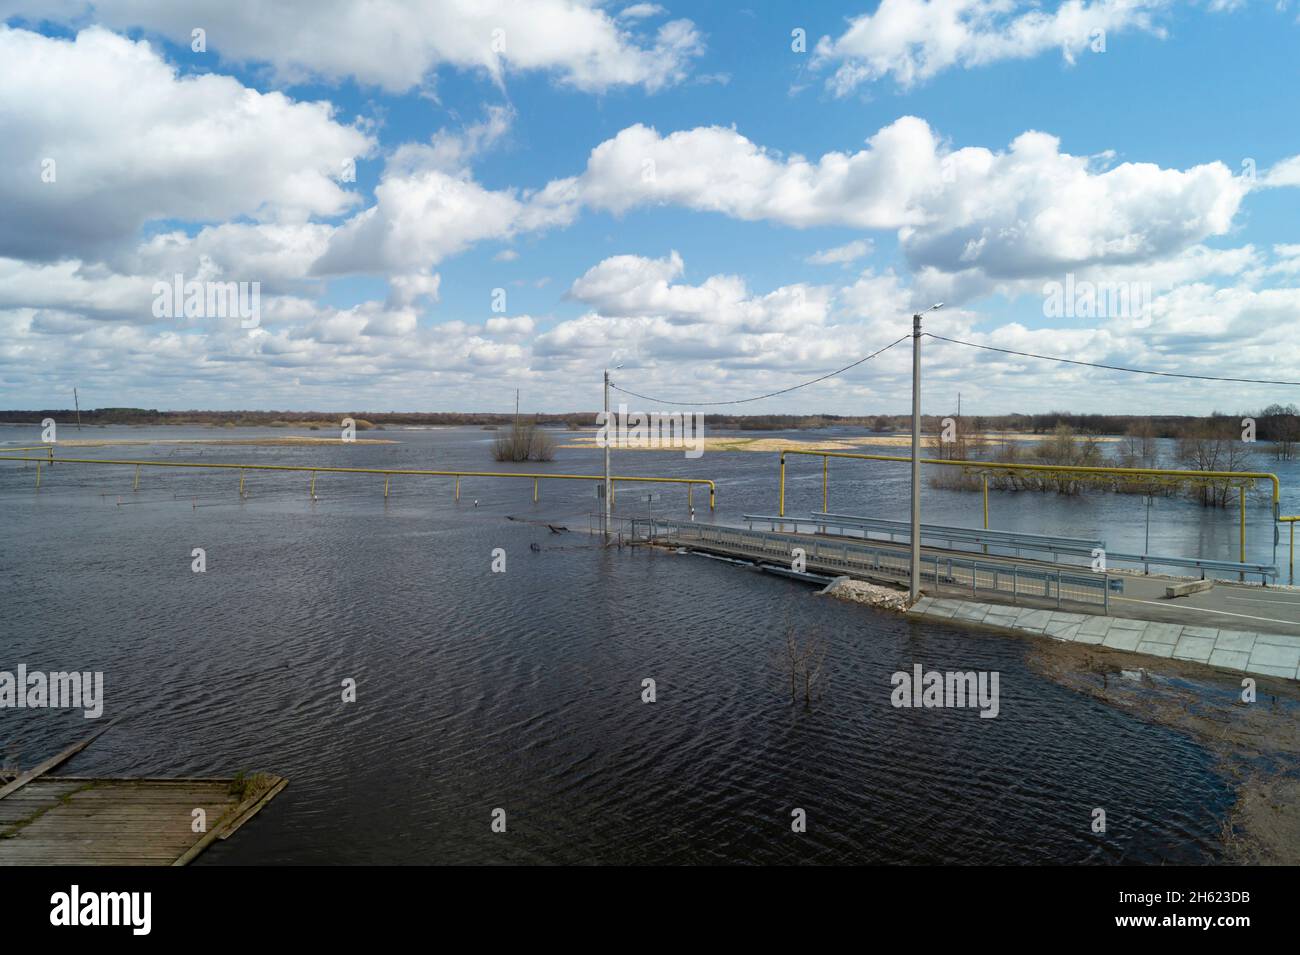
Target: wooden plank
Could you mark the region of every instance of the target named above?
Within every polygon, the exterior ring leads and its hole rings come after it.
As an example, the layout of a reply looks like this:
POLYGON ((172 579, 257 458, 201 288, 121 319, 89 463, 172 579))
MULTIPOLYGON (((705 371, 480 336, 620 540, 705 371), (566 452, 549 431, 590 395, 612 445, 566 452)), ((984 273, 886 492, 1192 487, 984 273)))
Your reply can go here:
POLYGON ((288 784, 287 778, 280 777, 276 783, 271 786, 255 804, 236 818, 219 837, 223 841, 233 835, 241 826, 255 815, 288 784))
POLYGON ((51 769, 59 765, 78 753, 122 719, 119 715, 82 742, 73 745, 30 770, 23 773, 0 789, 0 801, 51 769))
MULTIPOLYGON (((185 853, 176 859, 171 865, 178 866, 187 865, 220 836, 226 826, 237 820, 242 825, 242 817, 255 807, 259 808, 265 801, 263 797, 264 793, 260 793, 247 799, 234 810, 233 814, 229 814, 212 827, 206 834, 185 853)), ((270 788, 278 792, 283 786, 276 788, 278 783, 288 781, 276 776, 277 783, 272 783, 270 788)))

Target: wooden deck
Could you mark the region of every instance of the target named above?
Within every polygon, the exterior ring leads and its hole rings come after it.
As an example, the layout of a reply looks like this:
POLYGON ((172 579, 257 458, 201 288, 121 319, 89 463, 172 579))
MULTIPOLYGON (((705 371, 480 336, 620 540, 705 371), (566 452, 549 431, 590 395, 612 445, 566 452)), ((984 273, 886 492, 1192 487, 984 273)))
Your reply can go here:
POLYGON ((0 865, 185 865, 217 839, 228 838, 287 785, 287 778, 261 773, 249 777, 158 779, 102 778, 46 775, 50 769, 70 758, 108 729, 112 724, 25 773, 0 773, 0 865), (197 809, 203 810, 202 825, 195 822, 197 809))
POLYGON ((231 779, 114 779, 48 776, 33 780, 0 800, 0 865, 182 865, 189 862, 216 839, 228 837, 288 783, 281 777, 266 777, 264 788, 245 795, 232 793, 231 779), (206 831, 193 832, 195 808, 206 812, 206 831))

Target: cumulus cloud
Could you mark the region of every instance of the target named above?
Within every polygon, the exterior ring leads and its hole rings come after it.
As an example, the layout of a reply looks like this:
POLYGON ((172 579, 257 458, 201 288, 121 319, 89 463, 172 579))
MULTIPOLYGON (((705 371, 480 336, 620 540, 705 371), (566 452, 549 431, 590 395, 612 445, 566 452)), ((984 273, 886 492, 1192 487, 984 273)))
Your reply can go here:
POLYGON ((553 73, 560 83, 588 92, 633 85, 654 91, 684 80, 693 59, 703 51, 703 40, 690 20, 671 20, 649 35, 634 32, 628 25, 639 17, 629 16, 622 24, 590 0, 434 0, 371 0, 363 5, 349 0, 191 0, 183 5, 163 0, 116 0, 55 4, 44 2, 9 2, 10 12, 68 22, 88 12, 98 21, 118 29, 141 28, 188 47, 196 24, 205 28, 208 47, 230 61, 269 65, 280 83, 294 84, 315 79, 338 80, 350 78, 397 93, 425 84, 440 66, 482 71, 500 83, 509 72, 538 71, 553 73))
POLYGON ((135 42, 98 27, 87 28, 68 41, 0 25, 0 115, 5 116, 0 152, 0 255, 38 259, 109 252, 124 239, 133 239, 144 223, 159 219, 222 221, 241 216, 260 221, 292 223, 345 212, 359 200, 336 181, 345 162, 367 154, 374 146, 368 135, 336 121, 330 104, 296 102, 279 93, 260 94, 229 77, 210 75, 182 77, 146 42, 135 42))
POLYGON ((675 250, 662 260, 621 254, 601 261, 573 283, 568 295, 609 317, 656 317, 670 324, 706 323, 712 328, 756 332, 779 331, 820 325, 828 311, 829 295, 825 288, 803 285, 784 286, 765 295, 752 295, 743 280, 737 276, 713 275, 697 286, 673 281, 684 272, 684 261, 675 250))
POLYGON ((1110 262, 1134 263, 1167 256, 1228 229, 1249 184, 1217 161, 1178 171, 1147 163, 1125 163, 1102 169, 1095 160, 1062 152, 1059 140, 1045 133, 1025 132, 1001 152, 981 147, 948 148, 919 117, 903 117, 872 135, 866 148, 853 153, 830 152, 815 161, 796 155, 785 157, 757 145, 733 129, 701 127, 663 136, 645 125, 630 126, 595 148, 575 186, 585 203, 620 214, 643 205, 672 204, 746 220, 768 220, 799 228, 827 225, 896 230, 910 265, 950 273, 976 269, 988 277, 1009 278, 1055 273, 1063 268, 1110 262))
POLYGON ((401 148, 389 162, 375 191, 376 203, 342 224, 331 237, 328 248, 312 269, 318 275, 366 272, 407 272, 421 270, 486 239, 509 239, 519 233, 569 224, 578 209, 556 192, 523 192, 513 189, 489 190, 475 181, 467 170, 451 173, 443 170, 436 147, 409 145, 401 148))
POLYGON ((875 11, 852 18, 845 32, 836 38, 822 37, 815 50, 814 67, 835 67, 827 85, 837 95, 846 95, 862 85, 891 76, 900 87, 909 87, 949 69, 978 67, 1005 60, 1030 58, 1059 49, 1068 63, 1107 35, 1137 30, 1163 37, 1164 33, 1154 16, 1170 5, 1169 0, 1064 0, 1048 11, 1030 0, 882 0, 875 11))
POLYGON ((871 254, 873 246, 870 240, 861 239, 828 249, 820 250, 809 256, 805 260, 808 264, 821 265, 829 265, 833 264, 848 265, 871 254))

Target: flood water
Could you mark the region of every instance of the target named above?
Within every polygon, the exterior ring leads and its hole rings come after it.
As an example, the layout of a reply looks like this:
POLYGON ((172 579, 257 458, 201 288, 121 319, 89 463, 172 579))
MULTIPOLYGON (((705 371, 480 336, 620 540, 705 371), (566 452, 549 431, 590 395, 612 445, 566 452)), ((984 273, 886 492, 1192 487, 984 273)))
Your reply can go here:
MULTIPOLYGON (((1234 796, 1209 754, 1186 736, 1139 720, 1055 684, 1027 666, 1028 641, 901 619, 823 597, 803 585, 695 556, 640 549, 601 549, 583 532, 598 501, 588 483, 545 482, 534 506, 531 483, 465 479, 456 504, 451 479, 395 478, 386 504, 379 475, 320 475, 311 503, 307 475, 248 472, 248 501, 237 500, 238 472, 146 469, 134 494, 130 467, 46 467, 37 493, 33 465, 1 464, 0 670, 103 670, 107 717, 128 717, 60 770, 75 775, 225 775, 259 769, 289 777, 291 785, 235 837, 211 848, 198 864, 391 863, 1202 863, 1219 858, 1218 830, 1234 796), (890 674, 924 668, 1000 673, 1000 716, 982 720, 975 709, 894 709, 890 674), (809 707, 792 702, 780 655, 790 628, 827 643, 823 695, 809 707), (1106 808, 1108 833, 1090 831, 1093 807, 1106 808), (807 810, 807 833, 791 832, 793 808, 807 810), (206 550, 207 573, 191 572, 192 549, 206 550), (490 831, 493 809, 506 810, 507 832, 490 831), (341 702, 343 680, 356 680, 357 702, 341 702), (642 680, 655 680, 657 702, 642 703, 642 680), (493 549, 505 550, 506 572, 492 573, 493 549), (553 533, 541 520, 579 530, 553 533)), ((509 471, 489 458, 490 431, 448 429, 373 432, 401 443, 297 448, 170 446, 60 449, 63 456, 509 471)), ((1104 537, 1113 549, 1142 549, 1142 498, 992 495, 991 526, 1104 537)), ((776 454, 707 453, 701 458, 627 452, 615 455, 615 473, 708 477, 718 481, 718 520, 776 510, 776 454)), ((0 740, 7 758, 27 767, 85 736, 96 724, 75 711, 0 710, 0 740)), ((905 518, 905 465, 832 464, 832 508, 905 518)), ((1181 554, 1236 540, 1236 515, 1161 500, 1151 545, 1181 554)), ((925 490, 927 520, 978 525, 979 494, 925 490)), ((284 430, 95 429, 84 438, 280 437, 284 430)), ((820 461, 790 465, 787 513, 820 508, 820 461)), ((684 516, 685 491, 664 487, 659 501, 640 501, 646 489, 620 491, 619 512, 684 516)), ((513 469, 596 474, 598 451, 560 450, 554 463, 513 469)), ((1272 558, 1270 510, 1262 503, 1251 510, 1251 559, 1272 558)), ((37 429, 3 427, 0 442, 31 443, 37 429)), ((707 519, 707 496, 699 493, 696 519, 707 519)))

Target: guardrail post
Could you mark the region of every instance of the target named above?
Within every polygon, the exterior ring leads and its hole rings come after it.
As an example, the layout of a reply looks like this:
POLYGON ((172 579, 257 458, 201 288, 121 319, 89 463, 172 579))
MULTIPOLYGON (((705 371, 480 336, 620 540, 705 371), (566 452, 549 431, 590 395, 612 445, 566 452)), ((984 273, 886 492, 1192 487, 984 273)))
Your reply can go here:
POLYGON ((1018 566, 1013 564, 1012 569, 1013 597, 1013 603, 1018 602, 1018 566))
POLYGON ((1106 614, 1108 614, 1109 606, 1109 575, 1103 575, 1103 607, 1106 614))
POLYGON ((1056 597, 1057 595, 1057 607, 1060 608, 1062 603, 1061 580, 1061 571, 1057 570, 1056 574, 1057 580, 1056 597))

